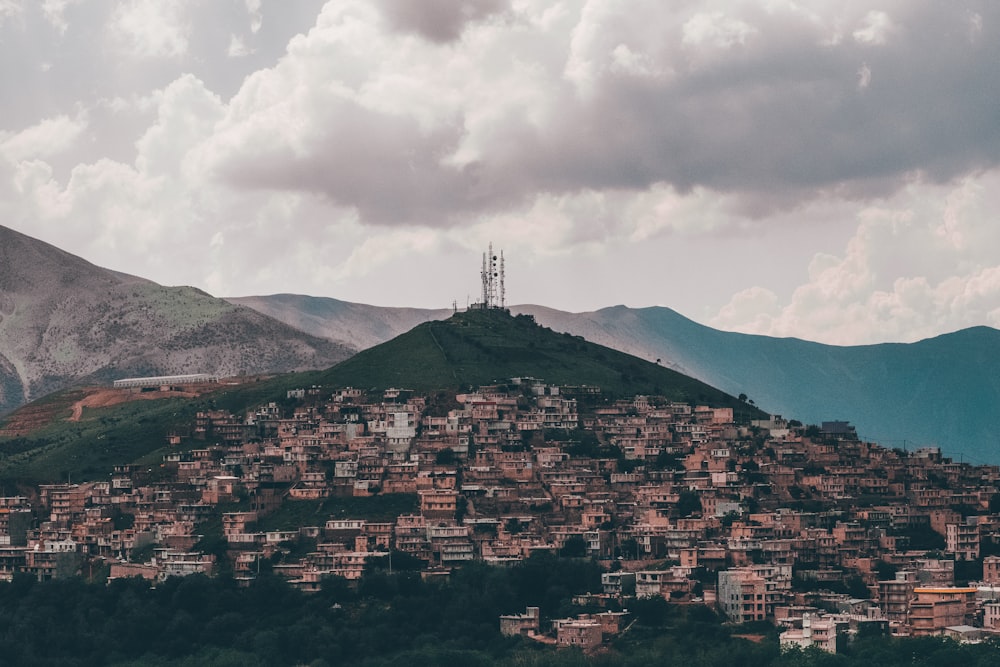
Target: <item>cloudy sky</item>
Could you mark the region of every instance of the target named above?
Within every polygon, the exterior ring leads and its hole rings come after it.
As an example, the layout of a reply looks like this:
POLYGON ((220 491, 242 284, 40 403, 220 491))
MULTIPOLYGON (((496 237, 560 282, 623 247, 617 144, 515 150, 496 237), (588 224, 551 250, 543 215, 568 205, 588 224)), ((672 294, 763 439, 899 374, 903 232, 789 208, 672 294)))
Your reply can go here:
POLYGON ((0 0, 0 222, 105 266, 170 285, 191 284, 220 296, 295 292, 388 306, 445 307, 477 298, 480 256, 490 240, 506 254, 508 300, 582 312, 612 305, 667 306, 716 328, 848 344, 914 340, 977 324, 1000 324, 1000 2, 920 1, 502 0, 0 0))

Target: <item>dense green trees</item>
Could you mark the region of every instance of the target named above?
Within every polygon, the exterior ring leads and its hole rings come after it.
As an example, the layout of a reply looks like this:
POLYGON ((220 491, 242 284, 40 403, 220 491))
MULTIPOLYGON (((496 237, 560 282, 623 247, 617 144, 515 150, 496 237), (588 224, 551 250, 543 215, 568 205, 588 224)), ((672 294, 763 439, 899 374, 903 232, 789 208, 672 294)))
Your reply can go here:
POLYGON ((146 664, 265 664, 486 664, 513 651, 522 643, 499 636, 498 615, 522 611, 526 605, 539 606, 547 616, 569 613, 568 600, 573 594, 598 589, 601 569, 591 561, 561 560, 550 556, 530 559, 520 566, 504 570, 474 563, 456 572, 445 582, 425 582, 417 571, 371 572, 354 589, 341 579, 328 579, 317 594, 302 594, 276 577, 263 577, 247 588, 239 588, 232 579, 196 576, 169 580, 154 587, 139 579, 111 581, 107 586, 86 584, 80 578, 40 583, 24 578, 0 586, 0 664, 65 665, 146 664))
POLYGON ((498 615, 523 611, 526 606, 539 606, 544 620, 582 612, 570 603, 574 594, 598 590, 601 569, 593 561, 540 555, 508 569, 472 564, 453 573, 447 581, 425 581, 418 572, 372 571, 354 588, 342 579, 328 578, 316 594, 303 594, 269 575, 243 589, 230 578, 191 577, 169 580, 154 587, 139 579, 114 581, 105 587, 74 579, 41 583, 22 577, 0 585, 0 664, 63 665, 216 665, 357 665, 368 667, 387 665, 596 665, 738 665, 790 667, 878 665, 961 665, 969 667, 994 663, 995 645, 966 646, 939 639, 904 640, 868 639, 855 643, 844 655, 832 656, 814 651, 779 653, 773 629, 758 643, 732 634, 755 629, 729 629, 708 607, 675 605, 658 598, 631 602, 635 623, 606 650, 589 656, 570 650, 559 650, 499 634, 498 615))

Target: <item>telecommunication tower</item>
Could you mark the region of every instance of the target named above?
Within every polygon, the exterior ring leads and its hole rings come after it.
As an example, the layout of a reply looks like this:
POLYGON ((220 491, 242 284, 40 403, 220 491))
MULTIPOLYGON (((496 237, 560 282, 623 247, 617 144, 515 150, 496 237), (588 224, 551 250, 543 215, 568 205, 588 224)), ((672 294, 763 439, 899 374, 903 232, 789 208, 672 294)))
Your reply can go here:
POLYGON ((505 308, 504 262, 503 251, 501 250, 499 256, 494 254, 493 245, 491 241, 487 253, 484 252, 481 271, 482 291, 481 307, 485 309, 498 308, 505 308))

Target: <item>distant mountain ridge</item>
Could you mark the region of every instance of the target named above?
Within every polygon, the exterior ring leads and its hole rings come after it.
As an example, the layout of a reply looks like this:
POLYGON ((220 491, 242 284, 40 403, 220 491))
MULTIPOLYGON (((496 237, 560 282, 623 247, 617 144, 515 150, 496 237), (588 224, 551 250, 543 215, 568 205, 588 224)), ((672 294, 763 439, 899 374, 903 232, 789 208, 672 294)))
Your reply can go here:
POLYGON ((976 327, 909 344, 893 343, 858 346, 834 346, 791 338, 777 338, 720 331, 694 322, 669 309, 659 307, 636 309, 619 306, 576 315, 551 311, 535 314, 540 322, 643 357, 661 356, 675 367, 730 393, 744 393, 766 410, 812 423, 835 419, 851 420, 861 435, 891 447, 940 445, 946 454, 976 462, 1000 462, 996 425, 1000 411, 1000 331, 987 327, 976 327))
POLYGON ((104 269, 46 243, 0 226, 0 414, 40 396, 83 381, 104 382, 123 376, 207 372, 223 375, 273 372, 326 367, 351 355, 355 349, 342 343, 310 335, 256 311, 218 299, 192 287, 164 287, 144 279, 104 269))
MULTIPOLYGON (((987 327, 972 328, 909 344, 892 343, 841 347, 790 338, 779 338, 720 331, 697 323, 666 307, 634 308, 616 306, 585 313, 569 313, 535 305, 511 306, 512 313, 532 314, 539 324, 661 364, 703 381, 732 395, 745 394, 764 410, 811 423, 839 419, 853 422, 862 436, 892 447, 941 446, 946 454, 976 462, 1000 462, 1000 435, 995 427, 1000 420, 1000 331, 987 327)), ((312 333, 334 335, 349 328, 363 331, 374 340, 379 337, 370 322, 384 323, 387 341, 415 318, 440 319, 450 311, 406 309, 405 325, 395 309, 352 304, 346 309, 339 300, 308 297, 312 333), (339 313, 335 319, 324 320, 322 313, 326 309, 339 313)), ((290 323, 298 322, 274 304, 293 313, 295 301, 287 295, 239 300, 290 323)))
MULTIPOLYGON (((326 298, 286 295, 217 299, 193 287, 164 287, 147 280, 104 269, 40 241, 0 226, 0 414, 54 390, 84 382, 105 382, 120 376, 204 372, 227 375, 327 368, 357 351, 385 342, 423 322, 448 318, 452 309, 383 308, 326 298)), ((974 462, 1000 462, 1000 438, 996 430, 1000 401, 1000 330, 979 326, 914 343, 839 347, 804 341, 717 331, 661 307, 635 309, 617 306, 586 313, 568 313, 539 306, 512 306, 511 312, 532 314, 538 323, 685 373, 732 395, 747 394, 761 409, 807 422, 841 419, 853 421, 862 436, 889 446, 940 445, 946 454, 974 462)))
POLYGON ((314 336, 336 340, 359 350, 366 349, 387 341, 426 321, 444 319, 454 314, 452 309, 387 308, 343 301, 335 299, 291 294, 278 294, 269 296, 227 297, 226 301, 248 307, 295 327, 314 336))

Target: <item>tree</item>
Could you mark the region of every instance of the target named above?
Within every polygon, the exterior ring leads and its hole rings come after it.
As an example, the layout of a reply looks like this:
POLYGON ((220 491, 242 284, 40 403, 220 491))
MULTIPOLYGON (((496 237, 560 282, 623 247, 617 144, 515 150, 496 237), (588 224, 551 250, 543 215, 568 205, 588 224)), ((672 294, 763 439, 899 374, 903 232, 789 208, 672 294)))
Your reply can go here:
POLYGON ((989 513, 994 514, 1000 513, 1000 492, 991 495, 989 502, 989 513))
POLYGON ((651 467, 662 470, 683 470, 684 466, 683 462, 677 455, 666 450, 661 450, 657 455, 651 467))
POLYGON ((581 535, 573 535, 567 539, 560 551, 560 555, 564 557, 586 557, 588 546, 586 541, 581 535))
POLYGON ((678 514, 682 517, 689 517, 696 512, 700 513, 702 510, 702 505, 700 497, 698 493, 690 490, 684 490, 680 492, 677 507, 678 514))
POLYGON ((456 455, 454 451, 451 447, 446 447, 436 453, 435 460, 436 464, 441 465, 453 465, 456 461, 456 455))
POLYGON ((637 622, 648 627, 662 627, 666 622, 670 614, 671 607, 664 597, 657 596, 655 597, 642 597, 630 602, 630 610, 635 616, 637 622))
POLYGON ((633 538, 627 538, 621 541, 620 552, 623 559, 632 560, 638 559, 639 549, 637 540, 633 538))

